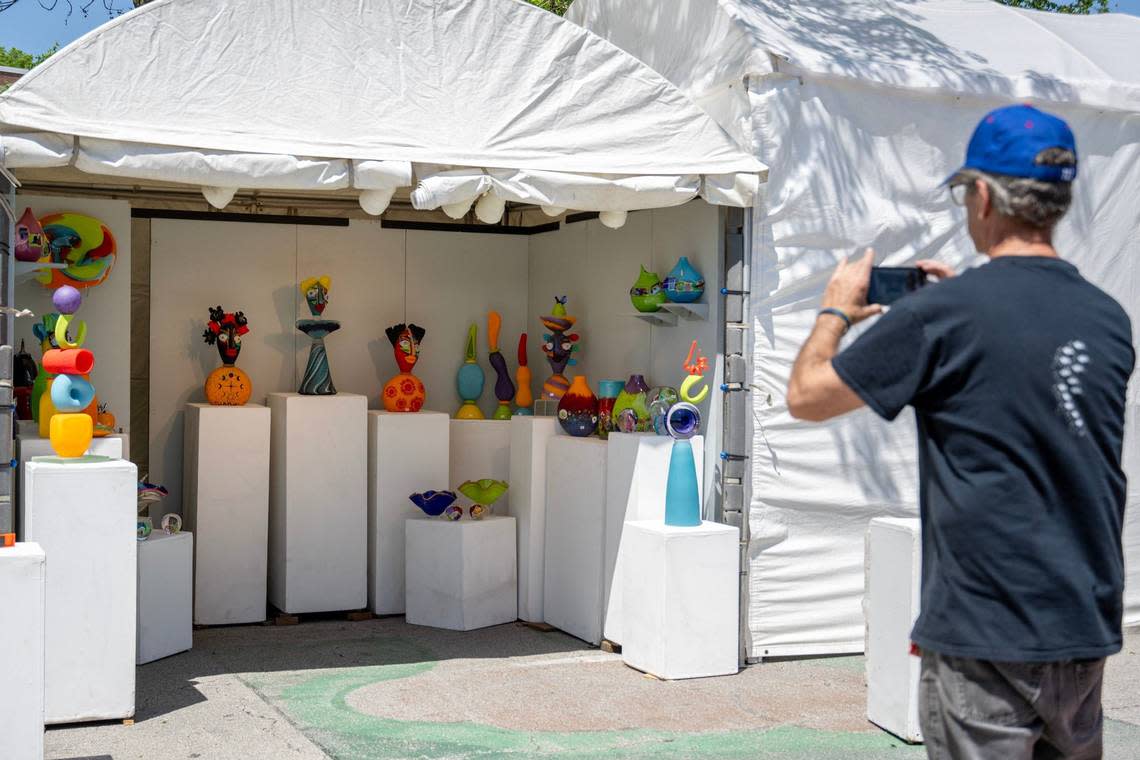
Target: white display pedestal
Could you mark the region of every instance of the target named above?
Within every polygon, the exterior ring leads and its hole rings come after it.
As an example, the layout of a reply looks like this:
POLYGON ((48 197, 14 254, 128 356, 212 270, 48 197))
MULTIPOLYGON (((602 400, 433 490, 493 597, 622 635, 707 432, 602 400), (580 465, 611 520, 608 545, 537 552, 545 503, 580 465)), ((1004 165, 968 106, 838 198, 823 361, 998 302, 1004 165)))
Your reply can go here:
POLYGON ((866 539, 864 614, 866 622, 867 717, 871 722, 908 742, 922 742, 922 737, 918 719, 918 691, 921 659, 909 654, 911 630, 919 612, 921 568, 921 532, 919 519, 878 518, 871 520, 866 539))
POLYGON ((407 604, 406 619, 409 624, 459 630, 469 630, 512 622, 517 619, 516 557, 515 549, 516 531, 515 518, 490 515, 482 520, 451 521, 441 518, 416 517, 406 520, 406 556, 407 604))
MULTIPOLYGON (((451 486, 455 487, 468 480, 476 480, 488 478, 510 481, 510 420, 463 420, 451 419, 450 424, 450 451, 449 474, 451 486)), ((491 508, 494 515, 510 515, 511 493, 509 489, 491 508)))
POLYGON ((18 543, 11 547, 0 549, 0 652, 4 653, 3 684, 0 688, 0 758, 38 760, 43 759, 44 705, 45 577, 45 553, 37 543, 18 543))
POLYGON ((709 521, 692 528, 671 527, 658 520, 626 523, 626 559, 623 576, 624 612, 622 658, 632 667, 666 680, 735 674, 738 670, 739 649, 739 529, 709 521))
POLYGON ((548 441, 561 432, 557 419, 552 417, 516 416, 510 420, 510 513, 517 519, 518 535, 518 617, 526 622, 543 622, 543 594, 545 555, 547 454, 548 441))
POLYGON ((45 720, 46 724, 128 718, 135 712, 136 555, 137 470, 134 464, 120 459, 97 462, 29 462, 25 467, 26 504, 24 524, 26 537, 41 544, 50 561, 46 589, 45 693, 45 720))
MULTIPOLYGON (((26 465, 33 457, 48 456, 55 456, 55 452, 51 447, 49 439, 38 437, 38 424, 28 428, 29 434, 17 438, 16 449, 18 464, 16 472, 17 488, 19 496, 18 509, 21 516, 17 524, 17 532, 20 540, 24 540, 22 516, 25 506, 24 470, 26 465)), ((99 438, 93 438, 87 452, 88 455, 105 456, 114 459, 129 458, 129 437, 125 434, 115 434, 99 438)))
POLYGON ((195 542, 193 623, 204 625, 220 625, 259 622, 265 620, 269 509, 270 409, 263 405, 217 406, 193 402, 185 409, 184 464, 182 505, 186 529, 198 536, 195 542))
POLYGON ((405 519, 425 514, 409 500, 410 493, 450 489, 448 452, 449 418, 445 413, 424 411, 413 413, 390 413, 386 411, 369 411, 368 417, 368 607, 377 615, 405 613, 405 519))
POLYGON ((270 603, 285 614, 361 609, 367 605, 367 397, 345 393, 329 396, 308 396, 295 393, 270 393, 268 399, 272 417, 271 437, 268 596, 270 603))
POLYGON ((156 531, 146 540, 139 543, 137 569, 138 598, 136 635, 136 664, 145 664, 192 648, 192 602, 194 536, 188 532, 173 534, 156 531))
POLYGON ((600 644, 602 633, 606 468, 607 442, 599 439, 556 436, 549 440, 547 451, 547 497, 543 615, 546 622, 589 643, 600 644))
MULTIPOLYGON (((605 596, 604 637, 615 644, 622 644, 622 592, 625 552, 623 539, 625 522, 646 520, 663 522, 665 513, 665 496, 673 438, 649 433, 610 433, 607 460, 604 590, 605 596)), ((703 494, 702 466, 704 451, 702 435, 690 439, 696 464, 698 489, 703 494)))

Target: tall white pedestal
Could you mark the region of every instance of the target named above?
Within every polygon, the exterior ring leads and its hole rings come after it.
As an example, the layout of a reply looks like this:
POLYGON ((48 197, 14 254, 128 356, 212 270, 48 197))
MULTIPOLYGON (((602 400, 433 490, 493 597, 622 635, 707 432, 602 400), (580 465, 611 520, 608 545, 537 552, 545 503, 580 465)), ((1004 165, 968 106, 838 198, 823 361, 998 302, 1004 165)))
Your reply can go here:
MULTIPOLYGON (((55 452, 51 447, 49 439, 38 437, 38 424, 27 428, 29 434, 20 436, 16 443, 16 452, 18 460, 18 466, 16 471, 17 489, 19 497, 17 531, 19 539, 24 541, 23 524, 23 515, 25 508, 24 468, 34 457, 47 456, 55 456, 55 452)), ((127 434, 115 434, 99 438, 93 438, 86 454, 91 455, 104 456, 114 459, 129 458, 129 438, 127 434)), ((21 430, 25 429, 21 424, 21 430)))
MULTIPOLYGON (((510 471, 510 420, 463 420, 451 419, 450 424, 450 450, 449 477, 453 488, 466 481, 487 478, 509 481, 510 471)), ((509 515, 512 495, 509 491, 492 506, 493 513, 499 515, 509 515)))
POLYGON ((45 553, 37 543, 17 543, 12 547, 0 548, 0 602, 2 609, 0 620, 0 652, 4 653, 3 684, 0 688, 0 758, 39 760, 43 759, 44 709, 45 553))
POLYGON ((457 630, 469 630, 512 622, 517 619, 516 555, 515 551, 516 529, 514 517, 490 516, 480 520, 463 519, 456 521, 421 516, 406 520, 407 623, 457 630))
POLYGON ((546 622, 589 643, 600 644, 602 635, 606 467, 607 442, 596 438, 576 438, 568 436, 555 436, 549 440, 547 451, 547 499, 543 615, 546 622))
POLYGON ((367 397, 343 393, 332 396, 307 396, 295 393, 271 393, 268 397, 272 418, 270 473, 269 558, 268 594, 270 603, 283 612, 299 613, 361 609, 367 605, 367 397))
POLYGON ((265 619, 269 511, 270 409, 263 405, 221 406, 193 403, 185 409, 183 497, 182 502, 186 529, 196 534, 194 572, 194 624, 217 625, 259 622, 265 619))
POLYGON ((735 674, 738 670, 739 614, 739 529, 705 521, 700 527, 682 528, 666 526, 659 520, 630 522, 626 524, 626 561, 623 568, 624 612, 622 655, 627 665, 667 680, 735 674))
MULTIPOLYGON (((626 553, 623 539, 625 522, 641 520, 664 521, 666 488, 673 438, 649 433, 610 433, 607 463, 604 591, 605 595, 604 638, 618 644, 622 643, 622 576, 626 553)), ((703 436, 695 436, 690 440, 696 464, 698 489, 702 493, 703 436)))
POLYGON ((548 441, 561 432, 556 417, 516 416, 510 420, 510 513, 516 518, 518 531, 518 617, 526 622, 543 622, 543 595, 545 555, 547 452, 548 441))
POLYGON ((911 630, 920 610, 921 532, 919 519, 877 518, 871 520, 866 539, 864 612, 866 623, 867 716, 871 722, 909 742, 922 742, 922 737, 918 719, 918 693, 921 659, 909 654, 911 630))
POLYGON ((138 598, 136 636, 136 664, 145 664, 192 648, 192 599, 194 536, 187 531, 172 535, 156 530, 146 541, 139 542, 137 570, 138 598))
POLYGON ((42 546, 50 561, 46 590, 45 691, 45 722, 51 724, 132 717, 135 707, 136 542, 137 472, 135 465, 122 459, 99 462, 56 463, 33 461, 26 464, 25 534, 42 546))
POLYGON ((386 411, 370 411, 368 418, 368 607, 376 614, 400 614, 405 612, 405 519, 425 514, 408 499, 410 494, 430 490, 447 490, 456 484, 449 484, 449 460, 448 456, 449 418, 445 413, 425 411, 414 413, 390 413, 386 411))

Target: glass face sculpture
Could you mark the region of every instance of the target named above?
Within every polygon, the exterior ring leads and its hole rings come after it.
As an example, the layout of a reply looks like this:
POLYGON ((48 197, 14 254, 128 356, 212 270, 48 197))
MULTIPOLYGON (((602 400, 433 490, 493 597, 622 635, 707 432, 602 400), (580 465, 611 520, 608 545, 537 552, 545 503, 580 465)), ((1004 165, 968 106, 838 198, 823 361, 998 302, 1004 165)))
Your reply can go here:
POLYGON ((332 380, 324 339, 327 335, 340 329, 340 322, 320 318, 328 304, 331 281, 327 275, 308 279, 300 283, 300 290, 306 301, 313 319, 300 319, 296 324, 297 328, 312 339, 308 361, 298 393, 304 395, 335 395, 337 392, 332 380))
POLYGON ((469 327, 465 350, 465 360, 457 373, 456 382, 457 392, 463 403, 456 414, 456 419, 484 419, 484 415, 476 403, 484 390, 485 376, 484 372, 477 362, 477 326, 473 323, 469 327))
POLYGON ((386 328, 385 332, 392 345, 396 362, 400 372, 385 384, 382 397, 384 408, 390 412, 417 412, 422 409, 426 399, 426 390, 421 380, 411 373, 419 358, 421 342, 427 330, 414 324, 400 323, 386 328))
POLYGON ((568 366, 574 366, 577 362, 571 356, 580 350, 578 334, 566 332, 576 323, 576 318, 568 315, 566 310, 567 296, 555 297, 555 304, 550 315, 540 317, 542 324, 552 332, 544 335, 543 351, 553 372, 543 384, 542 395, 543 399, 558 401, 569 387, 569 381, 563 374, 568 366))
POLYGON ((506 361, 499 349, 498 343, 501 326, 501 315, 497 312, 491 310, 488 314, 488 326, 489 362, 496 374, 496 381, 494 390, 498 405, 492 417, 498 420, 509 420, 511 416, 510 402, 515 393, 515 385, 511 380, 506 361))
POLYGON ((49 214, 39 220, 45 239, 45 244, 39 260, 44 263, 65 264, 65 269, 45 269, 36 276, 37 281, 46 287, 53 290, 65 285, 80 289, 97 286, 107 279, 115 262, 117 249, 114 235, 100 220, 82 214, 70 213, 49 214))
POLYGON ((252 393, 252 384, 248 374, 234 365, 241 351, 242 337, 249 332, 248 321, 243 312, 226 312, 220 305, 209 309, 210 318, 203 335, 204 343, 216 346, 223 365, 215 369, 208 377, 205 384, 206 399, 211 405, 238 406, 248 403, 252 393))

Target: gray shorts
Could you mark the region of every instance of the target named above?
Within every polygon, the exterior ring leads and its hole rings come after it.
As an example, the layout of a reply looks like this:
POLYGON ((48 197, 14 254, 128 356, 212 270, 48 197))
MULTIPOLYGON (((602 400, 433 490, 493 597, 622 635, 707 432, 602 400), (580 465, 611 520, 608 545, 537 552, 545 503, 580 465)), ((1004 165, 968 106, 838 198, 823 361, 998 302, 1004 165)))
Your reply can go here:
POLYGON ((929 758, 933 760, 1028 760, 1055 759, 1078 760, 1101 758, 1103 717, 1100 705, 1105 659, 1041 663, 988 661, 947 656, 923 650, 919 691, 919 719, 929 758))

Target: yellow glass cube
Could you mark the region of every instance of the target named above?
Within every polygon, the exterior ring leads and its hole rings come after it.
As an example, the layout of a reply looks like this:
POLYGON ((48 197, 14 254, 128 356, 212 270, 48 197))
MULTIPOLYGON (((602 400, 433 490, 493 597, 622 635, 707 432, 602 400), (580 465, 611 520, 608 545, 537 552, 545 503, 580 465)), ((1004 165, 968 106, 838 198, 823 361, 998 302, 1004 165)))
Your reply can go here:
POLYGON ((84 413, 57 413, 51 416, 50 427, 50 443, 57 455, 63 458, 75 458, 82 457, 90 446, 93 435, 93 423, 91 417, 84 413))

